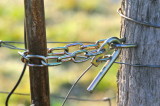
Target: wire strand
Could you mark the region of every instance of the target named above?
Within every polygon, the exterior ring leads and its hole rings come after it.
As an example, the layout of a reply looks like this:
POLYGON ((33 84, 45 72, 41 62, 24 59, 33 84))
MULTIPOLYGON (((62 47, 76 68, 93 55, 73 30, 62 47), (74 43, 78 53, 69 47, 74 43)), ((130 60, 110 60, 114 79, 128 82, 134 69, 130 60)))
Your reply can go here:
POLYGON ((5 45, 1 45, 1 47, 3 47, 16 50, 22 50, 26 51, 26 49, 20 48, 17 47, 12 45, 6 44, 5 45))
MULTIPOLYGON (((6 99, 5 105, 8 106, 8 103, 10 98, 20 83, 24 75, 27 65, 27 63, 25 63, 23 69, 19 78, 17 82, 9 94, 6 99)), ((1 47, 2 45, 1 46, 2 42, 4 44, 7 46, 9 47, 7 48, 14 49, 23 50, 27 49, 26 35, 26 21, 24 18, 24 40, 25 44, 24 42, 25 48, 25 49, 18 48, 14 46, 9 44, 2 41, 0 43, 1 47)))
POLYGON ((128 20, 136 23, 139 24, 150 27, 159 28, 160 28, 160 25, 152 24, 148 22, 144 22, 136 20, 126 16, 122 13, 122 9, 120 7, 117 11, 120 16, 128 20))
MULTIPOLYGON (((16 50, 22 50, 26 51, 27 49, 25 49, 14 46, 15 45, 10 45, 13 44, 24 44, 24 42, 8 41, 4 41, 0 40, 0 47, 3 47, 16 50)), ((75 43, 86 43, 93 44, 96 42, 86 42, 78 41, 80 42, 76 41, 78 42, 46 42, 48 43, 52 43, 50 44, 55 43, 62 44, 75 43)), ((26 35, 26 32, 24 32, 25 34, 25 38, 24 36, 25 42, 25 45, 26 44, 26 41, 27 43, 26 38, 27 40, 26 35)), ((26 45, 25 46, 25 48, 28 46, 26 45)))
MULTIPOLYGON (((46 43, 63 43, 61 44, 65 43, 63 44, 74 43, 96 43, 94 42, 90 42, 78 41, 65 42, 59 41, 49 41, 46 43)), ((1 43, 7 43, 20 44, 24 44, 24 42, 12 41, 1 41, 1 43)))
POLYGON ((156 68, 160 68, 160 65, 146 65, 136 64, 132 64, 120 62, 114 62, 114 63, 127 65, 135 67, 145 67, 156 68))
POLYGON ((60 42, 54 41, 50 41, 46 43, 63 43, 61 44, 65 43, 63 44, 74 43, 96 43, 94 42, 89 42, 79 41, 67 42, 60 42))
POLYGON ((27 64, 28 63, 24 64, 24 67, 20 76, 16 84, 13 88, 9 94, 6 99, 5 106, 8 106, 8 103, 11 96, 14 92, 18 86, 20 84, 21 80, 22 79, 26 69, 27 65, 27 64))
POLYGON ((76 85, 79 81, 89 70, 93 65, 91 64, 79 77, 72 86, 69 91, 64 100, 62 104, 62 106, 64 106, 69 96, 76 85))
MULTIPOLYGON (((88 101, 93 102, 104 102, 112 100, 116 98, 117 97, 110 97, 112 98, 106 97, 105 97, 101 99, 92 99, 78 98, 72 97, 68 97, 69 100, 82 101, 90 102, 88 101)), ((28 93, 13 93, 11 94, 22 96, 30 96, 30 94, 28 93)), ((65 97, 59 96, 52 94, 51 93, 51 97, 53 97, 59 99, 65 99, 65 97)), ((9 92, 5 91, 0 91, 0 94, 9 94, 9 92)))

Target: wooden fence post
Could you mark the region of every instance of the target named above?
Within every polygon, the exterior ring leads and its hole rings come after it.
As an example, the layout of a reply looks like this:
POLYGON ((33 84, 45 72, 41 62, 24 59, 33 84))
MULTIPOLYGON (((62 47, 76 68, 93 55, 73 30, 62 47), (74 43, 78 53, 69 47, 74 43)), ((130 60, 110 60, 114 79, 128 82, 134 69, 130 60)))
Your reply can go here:
MULTIPOLYGON (((46 56, 47 54, 46 35, 45 22, 44 5, 44 1, 42 0, 24 0, 25 8, 26 27, 27 41, 27 45, 29 52, 29 54, 36 55, 41 55, 46 56)), ((50 106, 49 89, 49 84, 48 71, 48 67, 29 67, 30 77, 30 82, 31 96, 32 104, 34 104, 34 106, 50 106)), ((32 59, 32 61, 31 62, 35 64, 40 64, 40 60, 38 59, 32 59)))
MULTIPOLYGON (((121 67, 118 74, 118 106, 160 106, 160 68, 137 67, 135 67, 127 65, 121 65, 121 67)), ((122 62, 134 64, 151 65, 160 65, 160 28, 156 28, 150 27, 143 25, 127 20, 123 18, 122 20, 121 37, 126 37, 126 43, 135 43, 139 46, 136 48, 127 48, 122 50, 121 59, 122 62)), ((160 1, 158 0, 123 0, 122 3, 122 13, 127 16, 133 19, 144 22, 148 22, 153 24, 160 25, 160 1)))

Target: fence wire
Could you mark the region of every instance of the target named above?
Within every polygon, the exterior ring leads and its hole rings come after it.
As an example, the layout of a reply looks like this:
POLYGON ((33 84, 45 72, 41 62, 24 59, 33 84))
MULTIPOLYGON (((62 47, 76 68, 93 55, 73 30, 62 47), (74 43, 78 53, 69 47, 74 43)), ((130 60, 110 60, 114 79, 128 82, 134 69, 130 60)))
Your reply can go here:
MULTIPOLYGON (((89 68, 84 71, 72 86, 68 93, 66 97, 59 96, 52 94, 49 96, 59 99, 64 99, 62 106, 64 106, 64 105, 68 99, 69 100, 81 101, 90 102, 106 102, 110 105, 109 106, 113 105, 111 103, 112 98, 113 99, 115 99, 115 97, 110 98, 106 97, 102 99, 91 99, 79 98, 69 97, 70 94, 74 87, 85 73, 92 67, 90 66, 89 68)), ((20 48, 13 45, 11 44, 24 44, 23 42, 9 41, 0 41, 0 47, 3 47, 16 50, 22 50, 26 51, 26 49, 20 48)), ((26 96, 30 96, 30 94, 24 93, 14 93, 14 91, 18 85, 19 84, 16 84, 12 91, 11 92, 1 91, 0 90, 0 94, 9 94, 6 100, 6 106, 8 106, 8 102, 10 97, 13 93, 15 95, 26 96)), ((135 67, 145 67, 156 68, 160 68, 160 65, 146 65, 138 64, 134 64, 119 62, 113 62, 117 64, 127 65, 135 67)), ((96 43, 94 42, 46 42, 49 43, 65 43, 63 44, 70 43, 96 43)), ((19 79, 17 83, 21 83, 20 82, 21 78, 20 81, 19 79)), ((101 60, 105 62, 108 60, 101 60)), ((22 75, 21 79, 23 77, 22 75)))
MULTIPOLYGON (((26 51, 26 49, 20 48, 13 45, 12 44, 12 43, 19 44, 24 44, 24 42, 10 41, 4 41, 0 40, 0 47, 3 47, 16 50, 22 50, 26 51)), ((117 64, 127 65, 135 67, 145 67, 156 68, 160 68, 160 65, 153 65, 145 64, 147 65, 138 64, 134 64, 122 62, 113 62, 117 64)), ((79 41, 81 42, 47 42, 50 43, 96 43, 94 42, 83 42, 79 41)), ((105 62, 108 60, 102 60, 104 59, 100 60, 105 62)))
MULTIPOLYGON (((11 49, 20 50, 25 50, 26 52, 26 49, 17 47, 11 44, 24 44, 24 42, 12 41, 4 41, 0 40, 0 47, 3 47, 11 49)), ((74 42, 53 42, 51 41, 46 43, 51 44, 55 43, 54 44, 56 43, 58 44, 62 44, 75 43, 82 43, 93 44, 96 42, 84 42, 80 41, 74 42)))
MULTIPOLYGON (((106 102, 114 99, 117 97, 110 97, 112 98, 106 97, 105 97, 101 99, 90 99, 80 98, 72 97, 67 98, 70 100, 80 101, 93 102, 106 102)), ((13 93, 13 95, 24 96, 31 96, 31 94, 29 93, 13 93)), ((65 97, 56 95, 54 94, 50 94, 51 97, 59 99, 65 99, 65 97)), ((0 94, 8 94, 11 92, 4 91, 0 91, 0 94)))
MULTIPOLYGON (((101 99, 92 99, 80 98, 72 97, 68 97, 68 100, 76 101, 85 102, 104 102, 108 103, 109 106, 113 106, 112 105, 111 101, 116 98, 115 96, 110 98, 109 97, 105 97, 101 99)), ((54 94, 50 94, 50 97, 56 98, 57 99, 61 99, 63 100, 67 97, 59 96, 54 94)), ((24 96, 31 96, 31 94, 29 93, 13 93, 13 95, 24 96)), ((8 94, 11 92, 4 91, 0 91, 0 94, 8 94)))

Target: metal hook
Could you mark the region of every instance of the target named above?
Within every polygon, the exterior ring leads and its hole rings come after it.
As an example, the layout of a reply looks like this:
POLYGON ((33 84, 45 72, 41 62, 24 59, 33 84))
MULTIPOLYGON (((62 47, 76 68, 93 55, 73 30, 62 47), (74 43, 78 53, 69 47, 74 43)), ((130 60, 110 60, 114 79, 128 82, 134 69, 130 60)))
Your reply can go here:
MULTIPOLYGON (((116 48, 112 55, 110 60, 108 60, 104 66, 92 82, 87 89, 89 92, 92 92, 102 79, 108 71, 112 65, 118 57, 121 51, 121 48, 116 48)), ((111 47, 109 46, 113 43, 116 44, 120 44, 124 41, 122 41, 116 37, 112 37, 112 38, 107 39, 102 45, 100 49, 99 48, 99 52, 101 49, 105 49, 106 50, 106 48, 111 47)), ((94 62, 95 64, 93 65, 97 65, 97 61, 96 61, 99 57, 100 56, 96 56, 95 58, 94 56, 92 63, 94 62)), ((104 52, 106 53, 108 51, 104 52)))
POLYGON ((137 45, 135 44, 122 44, 122 42, 125 42, 125 38, 120 39, 116 37, 112 37, 108 39, 107 39, 98 50, 98 52, 104 50, 102 54, 95 56, 92 60, 92 64, 96 66, 100 65, 99 64, 98 58, 100 61, 102 57, 103 58, 106 55, 107 51, 107 49, 115 49, 115 50, 111 56, 109 57, 112 59, 108 59, 105 65, 104 66, 92 82, 87 89, 90 92, 92 92, 102 79, 108 71, 112 65, 118 57, 121 51, 121 48, 128 48, 137 47, 137 45))
POLYGON ((102 51, 102 53, 98 55, 93 58, 91 63, 95 66, 97 67, 100 63, 101 62, 96 60, 103 58, 102 57, 106 55, 107 51, 111 49, 109 48, 112 48, 111 44, 120 44, 125 41, 125 38, 120 39, 116 37, 112 37, 108 39, 107 39, 97 51, 98 52, 102 51))
POLYGON ((115 50, 111 57, 111 59, 107 61, 103 68, 101 70, 92 82, 87 89, 89 92, 92 92, 102 79, 108 71, 119 55, 121 51, 121 49, 116 49, 118 50, 115 50))

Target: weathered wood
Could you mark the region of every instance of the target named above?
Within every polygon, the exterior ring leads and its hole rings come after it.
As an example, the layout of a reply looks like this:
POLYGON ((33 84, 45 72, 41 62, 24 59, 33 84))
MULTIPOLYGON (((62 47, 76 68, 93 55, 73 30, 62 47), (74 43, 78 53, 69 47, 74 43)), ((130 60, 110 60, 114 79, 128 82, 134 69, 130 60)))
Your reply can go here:
MULTIPOLYGON (((29 54, 37 55, 41 55, 46 56, 47 54, 46 35, 45 24, 44 5, 44 1, 42 0, 24 0, 25 6, 26 27, 27 39, 27 45, 29 50, 29 54)), ((36 106, 50 106, 49 91, 49 86, 48 71, 48 67, 29 67, 30 76, 30 80, 31 86, 30 85, 31 93, 31 97, 32 103, 36 106)), ((36 64, 40 64, 40 60, 38 59, 32 59, 32 63, 36 64)))
MULTIPOLYGON (((122 65, 119 71, 118 76, 118 106, 160 106, 160 68, 135 67, 126 65, 122 65)), ((124 49, 122 50, 121 61, 124 62, 134 64, 140 64, 147 65, 145 64, 156 65, 160 65, 160 29, 156 28, 148 27, 123 19, 122 20, 121 33, 121 37, 126 37, 127 42, 125 43, 134 43, 138 44, 138 48, 130 48, 124 49)), ((140 21, 147 22, 160 25, 160 0, 123 0, 122 3, 122 12, 127 16, 140 21)))

